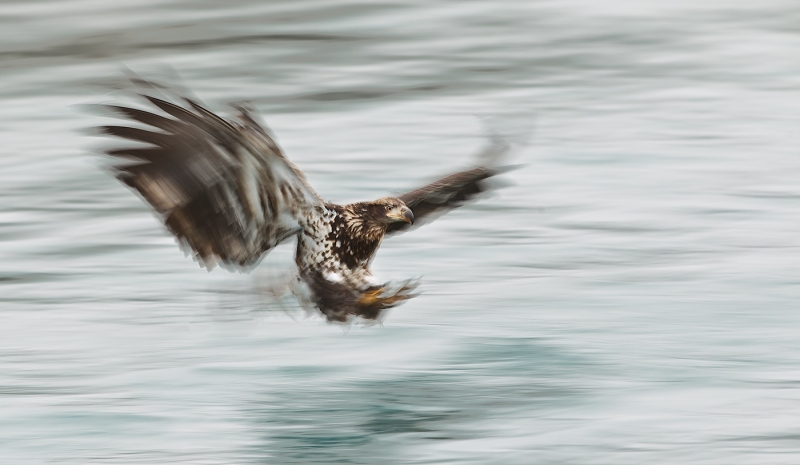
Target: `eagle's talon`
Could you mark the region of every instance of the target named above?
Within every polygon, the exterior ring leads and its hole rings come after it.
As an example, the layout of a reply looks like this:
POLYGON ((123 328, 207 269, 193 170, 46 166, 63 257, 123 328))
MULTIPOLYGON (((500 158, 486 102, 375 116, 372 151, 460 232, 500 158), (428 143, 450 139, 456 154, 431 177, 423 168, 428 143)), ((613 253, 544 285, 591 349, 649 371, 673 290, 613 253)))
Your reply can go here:
POLYGON ((366 291, 360 296, 358 300, 358 304, 364 306, 372 306, 381 299, 381 295, 386 287, 377 287, 379 288, 371 289, 366 291))
POLYGON ((402 286, 391 294, 387 296, 387 286, 378 287, 364 292, 358 299, 358 304, 363 307, 378 307, 382 309, 389 308, 395 306, 399 303, 412 298, 418 295, 411 293, 417 286, 417 284, 410 285, 407 283, 402 286))

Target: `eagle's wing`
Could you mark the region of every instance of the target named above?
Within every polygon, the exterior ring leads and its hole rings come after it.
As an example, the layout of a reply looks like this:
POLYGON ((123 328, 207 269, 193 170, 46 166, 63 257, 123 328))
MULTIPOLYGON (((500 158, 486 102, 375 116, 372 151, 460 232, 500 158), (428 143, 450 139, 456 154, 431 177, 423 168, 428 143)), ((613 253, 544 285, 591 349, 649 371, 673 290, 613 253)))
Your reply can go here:
MULTIPOLYGON (((414 215, 414 227, 418 226, 462 205, 479 194, 489 189, 486 179, 508 170, 508 167, 492 167, 494 161, 504 154, 509 148, 507 144, 497 142, 482 154, 481 159, 485 161, 485 165, 446 176, 418 189, 403 194, 398 197, 411 209, 414 215)), ((393 223, 388 227, 387 234, 402 232, 413 227, 406 223, 393 223)))
POLYGON ((104 133, 142 143, 137 146, 106 151, 107 155, 131 159, 135 162, 115 165, 117 178, 137 191, 161 216, 166 226, 195 257, 201 264, 210 270, 219 262, 230 267, 244 268, 257 263, 264 253, 298 231, 298 218, 312 211, 323 202, 308 184, 303 174, 285 157, 280 148, 263 127, 258 124, 246 109, 238 108, 238 120, 227 120, 211 112, 195 100, 179 96, 167 100, 149 95, 139 94, 161 111, 163 115, 125 106, 108 106, 115 112, 146 127, 104 126, 99 129, 104 133))

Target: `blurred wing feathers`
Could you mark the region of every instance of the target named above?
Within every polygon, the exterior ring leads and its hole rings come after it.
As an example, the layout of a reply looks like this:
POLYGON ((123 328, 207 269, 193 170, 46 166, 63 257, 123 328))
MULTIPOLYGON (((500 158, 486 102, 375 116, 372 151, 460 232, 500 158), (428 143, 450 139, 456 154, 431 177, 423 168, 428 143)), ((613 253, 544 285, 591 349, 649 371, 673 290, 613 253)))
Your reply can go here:
POLYGON ((227 121, 196 102, 183 97, 181 105, 147 95, 141 96, 169 116, 164 116, 138 109, 121 106, 109 106, 115 113, 148 127, 105 126, 100 128, 104 133, 144 144, 139 146, 106 151, 109 156, 127 158, 134 161, 116 166, 118 179, 139 192, 162 217, 169 230, 209 269, 219 262, 234 267, 245 267, 255 264, 265 252, 298 231, 298 217, 314 213, 314 206, 322 205, 322 201, 307 183, 302 173, 286 158, 276 143, 248 112, 240 110, 239 121, 227 121))
MULTIPOLYGON (((481 166, 444 177, 423 187, 399 196, 412 211, 415 218, 414 227, 421 225, 451 210, 459 207, 479 194, 490 188, 486 180, 491 177, 506 171, 506 168, 496 168, 485 166, 481 166)), ((504 144, 497 144, 490 147, 480 158, 492 162, 496 161, 508 150, 508 146, 504 144)), ((411 229, 411 225, 404 223, 393 223, 386 233, 396 233, 411 229)))

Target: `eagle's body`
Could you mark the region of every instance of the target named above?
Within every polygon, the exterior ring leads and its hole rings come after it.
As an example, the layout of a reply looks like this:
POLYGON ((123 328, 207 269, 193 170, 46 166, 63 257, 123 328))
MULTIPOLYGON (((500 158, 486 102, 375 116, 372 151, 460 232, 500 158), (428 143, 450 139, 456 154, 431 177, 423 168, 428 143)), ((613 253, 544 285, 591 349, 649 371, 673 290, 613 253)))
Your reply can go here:
POLYGON ((405 229, 418 220, 455 207, 484 189, 482 181, 497 173, 494 169, 482 166, 454 174, 396 198, 388 197, 372 201, 341 205, 325 202, 307 183, 301 171, 292 164, 264 128, 256 122, 248 110, 239 107, 237 121, 221 118, 193 100, 170 93, 177 104, 163 98, 167 91, 144 80, 138 84, 149 86, 148 93, 138 93, 162 111, 163 115, 123 106, 110 106, 113 110, 149 128, 110 126, 101 128, 105 133, 146 144, 142 146, 107 151, 109 155, 132 159, 134 164, 117 165, 117 177, 142 195, 161 217, 168 228, 202 265, 211 270, 218 262, 229 268, 247 269, 257 263, 269 250, 290 237, 297 237, 296 261, 299 282, 310 304, 320 309, 330 320, 347 321, 352 315, 374 320, 384 310, 412 297, 412 286, 406 284, 392 289, 373 276, 369 265, 385 236, 405 229))
MULTIPOLYGON (((378 224, 368 229, 368 217, 362 209, 366 204, 338 205, 327 204, 319 207, 301 223, 302 230, 298 233, 295 260, 298 270, 298 277, 303 284, 306 292, 301 294, 310 295, 312 300, 331 320, 345 320, 349 314, 356 313, 365 316, 371 303, 367 298, 369 290, 383 290, 382 283, 371 273, 370 264, 386 232, 386 228, 378 224), (363 298, 354 301, 337 295, 336 288, 353 290, 363 298), (346 311, 342 308, 353 305, 360 308, 352 308, 346 311)), ((411 296, 400 294, 395 297, 398 301, 411 296)))
POLYGON ((358 228, 361 223, 353 211, 353 207, 327 204, 316 211, 317 215, 311 216, 309 221, 302 225, 303 229, 298 235, 297 249, 295 261, 301 274, 321 272, 327 280, 346 282, 351 287, 362 290, 378 283, 369 270, 369 265, 385 234, 385 230, 378 229, 371 234, 361 234, 358 228))

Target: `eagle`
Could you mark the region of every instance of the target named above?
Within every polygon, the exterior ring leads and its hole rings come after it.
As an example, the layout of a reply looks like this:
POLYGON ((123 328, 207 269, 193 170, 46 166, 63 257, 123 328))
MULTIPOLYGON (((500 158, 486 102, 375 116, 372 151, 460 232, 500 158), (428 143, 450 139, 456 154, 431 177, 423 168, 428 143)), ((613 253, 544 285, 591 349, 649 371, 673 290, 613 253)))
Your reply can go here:
POLYGON ((230 270, 249 271, 272 249, 289 238, 296 238, 295 262, 297 267, 295 294, 334 322, 347 322, 354 318, 376 320, 387 310, 415 296, 415 284, 411 280, 397 286, 379 281, 369 267, 384 237, 408 230, 462 204, 488 189, 487 180, 504 170, 494 163, 509 146, 496 139, 475 167, 449 175, 402 195, 342 205, 327 202, 314 191, 301 171, 285 155, 265 125, 248 105, 232 105, 229 118, 211 111, 197 99, 163 85, 139 79, 133 92, 139 105, 102 104, 113 116, 127 120, 127 125, 99 126, 99 133, 135 142, 103 151, 115 161, 110 167, 117 179, 139 194, 154 210, 185 251, 210 271, 218 265, 230 270))

